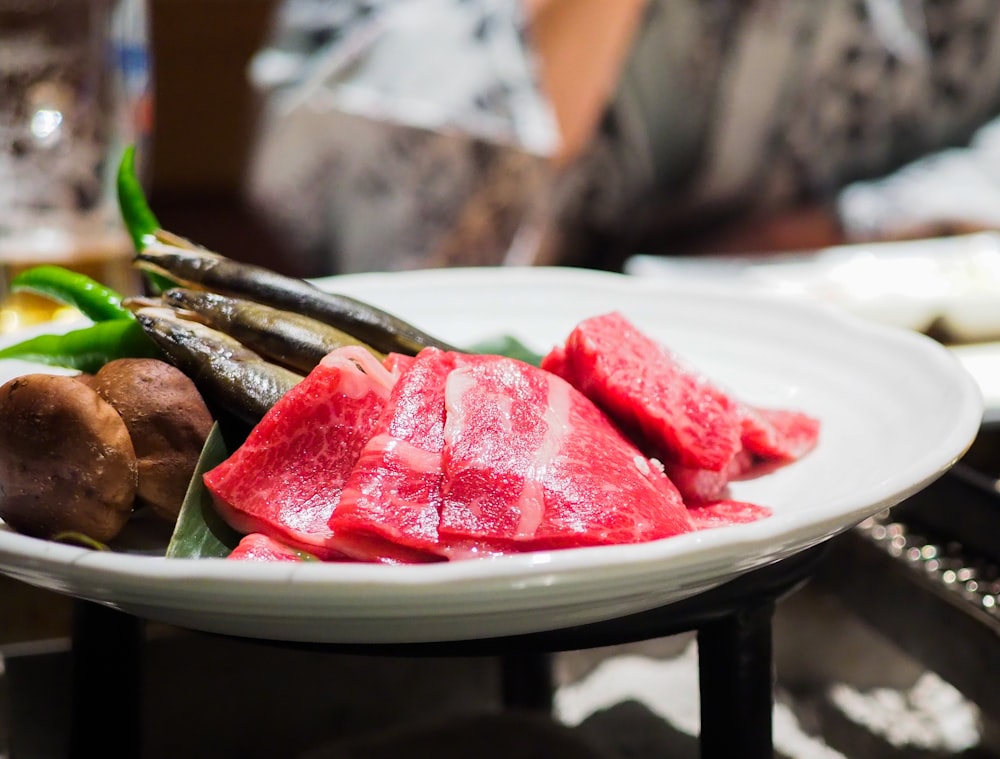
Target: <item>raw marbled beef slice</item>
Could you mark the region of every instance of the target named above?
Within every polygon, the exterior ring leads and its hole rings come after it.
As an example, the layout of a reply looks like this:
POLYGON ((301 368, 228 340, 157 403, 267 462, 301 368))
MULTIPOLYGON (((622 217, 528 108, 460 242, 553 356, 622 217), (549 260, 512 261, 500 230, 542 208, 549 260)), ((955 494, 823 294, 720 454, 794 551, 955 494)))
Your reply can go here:
POLYGON ((444 495, 439 533, 455 558, 461 558, 473 544, 483 553, 639 542, 675 535, 691 530, 680 496, 666 477, 621 434, 602 412, 561 378, 516 360, 492 356, 452 371, 445 382, 446 418, 444 437, 444 495))
POLYGON ((686 467, 672 463, 665 464, 665 473, 677 488, 686 504, 718 500, 727 497, 730 482, 741 478, 753 469, 755 462, 753 455, 745 449, 741 449, 723 471, 716 471, 686 467))
POLYGON ((345 480, 369 436, 392 388, 393 378, 366 349, 347 347, 333 351, 299 384, 283 396, 252 431, 243 445, 221 464, 205 474, 203 479, 221 515, 231 526, 244 533, 259 532, 328 560, 367 553, 367 547, 340 544, 326 524, 339 498, 345 480))
POLYGON ((388 353, 383 360, 383 365, 393 376, 398 377, 404 369, 411 365, 415 357, 406 354, 392 353, 388 353))
POLYGON ((563 346, 553 351, 542 360, 542 367, 563 377, 598 405, 629 434, 643 441, 648 453, 690 468, 724 471, 740 448, 741 423, 727 400, 697 372, 684 364, 669 350, 641 332, 618 312, 583 320, 571 333, 563 346))
POLYGON ((331 529, 338 535, 358 534, 380 539, 421 552, 434 552, 438 543, 438 525, 441 503, 443 434, 445 414, 444 388, 446 376, 460 359, 458 354, 427 348, 406 364, 398 378, 371 438, 365 446, 344 487, 342 497, 329 522, 331 529))
POLYGON ((769 517, 772 513, 769 508, 751 503, 727 499, 692 505, 688 510, 692 522, 696 530, 701 530, 724 526, 739 524, 745 524, 769 517))
POLYGON ((258 533, 252 533, 243 537, 235 548, 230 553, 226 559, 235 560, 264 562, 285 561, 300 562, 316 559, 301 551, 284 544, 266 535, 258 533))
POLYGON ((743 447, 761 459, 789 462, 799 459, 815 447, 818 441, 820 424, 818 420, 800 411, 787 409, 767 409, 741 404, 739 411, 741 419, 741 440, 743 447))

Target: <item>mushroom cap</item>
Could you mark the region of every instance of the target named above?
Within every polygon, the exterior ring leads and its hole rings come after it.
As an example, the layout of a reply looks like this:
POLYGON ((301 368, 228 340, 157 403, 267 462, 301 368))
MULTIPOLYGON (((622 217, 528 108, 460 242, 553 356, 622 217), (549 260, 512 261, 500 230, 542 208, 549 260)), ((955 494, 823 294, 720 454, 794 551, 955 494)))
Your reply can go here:
POLYGON ((0 517, 17 532, 48 539, 65 532, 78 532, 103 543, 112 540, 126 524, 132 509, 138 480, 136 457, 129 432, 117 411, 87 384, 69 376, 31 374, 12 379, 0 386, 0 517))
POLYGON ((145 358, 123 358, 106 363, 95 375, 92 387, 119 413, 132 439, 138 466, 137 502, 152 508, 155 513, 169 520, 176 519, 206 439, 213 425, 213 417, 192 380, 178 368, 164 361, 145 358))

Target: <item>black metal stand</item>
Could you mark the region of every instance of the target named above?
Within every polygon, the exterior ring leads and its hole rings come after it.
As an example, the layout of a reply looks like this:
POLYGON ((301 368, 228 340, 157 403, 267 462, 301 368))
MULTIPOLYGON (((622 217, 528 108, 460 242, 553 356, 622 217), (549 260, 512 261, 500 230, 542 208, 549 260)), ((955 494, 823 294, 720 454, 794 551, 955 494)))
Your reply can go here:
POLYGON ((773 756, 772 721, 774 677, 773 669, 771 626, 775 603, 767 601, 702 626, 698 631, 701 726, 700 746, 702 759, 722 759, 735 756, 760 758, 773 756))
POLYGON ((142 710, 143 668, 143 621, 101 605, 79 601, 74 606, 72 629, 72 697, 68 756, 72 759, 88 759, 97 753, 104 757, 141 757, 143 714, 142 710))
POLYGON ((542 652, 505 655, 501 657, 501 683, 503 702, 507 708, 547 712, 551 711, 553 704, 554 687, 551 654, 542 652))
MULTIPOLYGON (((553 695, 551 653, 641 641, 697 629, 698 635, 702 729, 700 739, 702 759, 772 759, 773 668, 771 626, 776 601, 806 581, 819 563, 823 549, 816 548, 749 573, 708 592, 660 608, 612 620, 572 628, 485 640, 396 645, 333 645, 259 641, 263 644, 326 652, 400 656, 500 656, 504 703, 508 708, 551 710, 553 695)), ((74 675, 71 756, 87 756, 99 744, 104 756, 141 756, 141 671, 143 630, 139 619, 80 600, 73 632, 74 675), (116 723, 134 726, 134 731, 103 731, 102 714, 117 714, 116 723), (98 703, 94 693, 112 693, 116 704, 98 703)))

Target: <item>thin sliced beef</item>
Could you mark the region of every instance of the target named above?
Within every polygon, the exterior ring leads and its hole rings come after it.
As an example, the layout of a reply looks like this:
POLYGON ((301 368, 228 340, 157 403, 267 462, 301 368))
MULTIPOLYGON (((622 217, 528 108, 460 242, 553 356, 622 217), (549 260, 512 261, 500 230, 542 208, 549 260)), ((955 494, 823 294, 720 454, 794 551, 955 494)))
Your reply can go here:
POLYGON ((383 365, 393 376, 398 377, 402 372, 406 368, 414 361, 415 357, 409 355, 396 353, 388 353, 383 360, 383 365))
POLYGON ((819 433, 819 421, 797 410, 760 408, 747 404, 715 385, 665 347, 645 335, 618 312, 583 320, 573 331, 563 345, 557 346, 543 359, 542 366, 568 380, 609 414, 637 443, 646 454, 662 459, 666 472, 687 502, 705 502, 727 498, 729 482, 750 478, 797 459, 815 447, 819 433))
POLYGON ((729 499, 728 484, 798 458, 817 444, 818 422, 796 411, 751 407, 718 388, 615 313, 581 322, 565 342, 546 355, 541 369, 511 358, 444 352, 430 347, 414 357, 391 354, 382 362, 358 347, 336 350, 271 410, 231 458, 205 475, 205 482, 223 517, 240 532, 257 534, 236 551, 234 558, 285 560, 301 549, 325 560, 421 562, 538 550, 645 542, 694 530, 756 520, 771 513, 766 508, 729 499))
POLYGON ((258 533, 252 533, 244 536, 236 547, 228 555, 227 559, 234 560, 266 562, 283 561, 299 562, 309 560, 303 552, 282 543, 266 535, 258 533))
POLYGON ((702 530, 732 525, 750 523, 770 516, 772 512, 769 508, 747 502, 725 499, 716 501, 691 505, 688 510, 692 522, 696 530, 702 530))
POLYGON ((714 501, 727 497, 730 482, 740 479, 753 470, 755 459, 751 453, 743 449, 736 454, 726 469, 719 471, 686 467, 668 462, 665 466, 666 474, 678 489, 686 503, 714 501))
POLYGON ((439 535, 450 558, 461 558, 476 551, 484 553, 640 542, 675 535, 692 529, 679 494, 667 478, 631 444, 595 405, 559 377, 513 359, 491 356, 457 368, 448 375, 445 388, 446 410, 443 459, 444 487, 439 535))
POLYGON ((744 448, 759 458, 771 461, 787 462, 797 460, 814 448, 817 443, 819 434, 819 423, 817 419, 796 410, 780 409, 767 409, 741 404, 739 410, 741 421, 741 442, 744 448))
POLYGON ((328 527, 329 518, 340 499, 342 486, 369 437, 395 380, 367 350, 349 346, 333 351, 301 382, 278 401, 230 458, 204 475, 204 481, 221 515, 231 526, 244 533, 258 532, 326 559, 349 557, 376 560, 383 558, 362 541, 340 541, 328 527))
POLYGON ((442 451, 444 443, 445 405, 445 379, 460 358, 458 354, 427 348, 414 359, 401 364, 402 370, 378 422, 345 484, 341 499, 329 522, 332 531, 342 536, 354 534, 433 554, 437 550, 439 517, 442 495, 442 451))
POLYGON ((687 366, 670 351, 643 333, 617 312, 584 320, 571 332, 563 346, 558 347, 543 358, 542 367, 562 377, 596 403, 628 434, 638 440, 649 454, 688 468, 724 472, 740 449, 741 421, 725 397, 699 373, 687 366))

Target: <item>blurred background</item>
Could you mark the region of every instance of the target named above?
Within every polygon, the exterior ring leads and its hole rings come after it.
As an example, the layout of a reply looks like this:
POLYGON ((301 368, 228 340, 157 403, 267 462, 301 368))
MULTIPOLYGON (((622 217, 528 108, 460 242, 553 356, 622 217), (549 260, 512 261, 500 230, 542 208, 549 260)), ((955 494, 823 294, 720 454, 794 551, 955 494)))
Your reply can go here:
POLYGON ((150 28, 155 70, 154 79, 155 125, 148 170, 152 202, 165 225, 219 250, 248 245, 261 252, 254 254, 294 269, 294 260, 245 207, 244 183, 258 104, 248 76, 249 62, 268 37, 279 0, 153 0, 150 5, 151 15, 150 28))
POLYGON ((311 274, 470 263, 572 263, 617 269, 633 253, 669 254, 807 249, 843 242, 931 237, 996 228, 1000 157, 989 127, 1000 106, 1000 21, 993 4, 984 0, 850 0, 822 5, 764 0, 742 3, 653 0, 503 3, 277 0, 152 0, 156 119, 150 166, 154 203, 167 225, 212 246, 311 274), (376 237, 362 209, 377 206, 385 229, 376 237))

